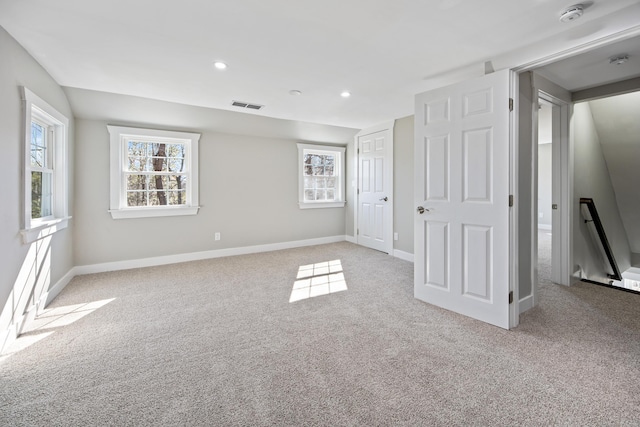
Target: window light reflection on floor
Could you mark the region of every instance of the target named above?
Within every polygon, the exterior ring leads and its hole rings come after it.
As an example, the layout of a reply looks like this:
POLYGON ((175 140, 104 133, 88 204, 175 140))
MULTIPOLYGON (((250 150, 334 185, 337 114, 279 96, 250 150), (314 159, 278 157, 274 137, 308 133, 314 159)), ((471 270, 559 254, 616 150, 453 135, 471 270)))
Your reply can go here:
POLYGON ((115 298, 111 298, 102 300, 51 308, 46 308, 40 313, 23 328, 16 340, 3 350, 0 356, 0 365, 12 355, 21 351, 54 333, 56 329, 69 325, 90 314, 109 303, 115 300, 115 298))
POLYGON ((299 268, 296 281, 294 283, 289 302, 290 303, 314 297, 348 290, 347 287, 340 259, 324 262, 301 266, 299 268))

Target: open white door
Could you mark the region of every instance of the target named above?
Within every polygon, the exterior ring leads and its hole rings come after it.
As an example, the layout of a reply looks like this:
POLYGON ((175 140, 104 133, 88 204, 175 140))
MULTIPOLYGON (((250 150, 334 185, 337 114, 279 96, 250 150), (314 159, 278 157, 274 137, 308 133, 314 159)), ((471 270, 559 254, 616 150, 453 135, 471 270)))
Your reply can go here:
POLYGON ((510 91, 510 71, 506 70, 416 95, 415 132, 415 198, 417 209, 415 216, 415 275, 414 294, 416 298, 506 329, 510 328, 510 253, 509 249, 510 127, 509 95, 510 91))

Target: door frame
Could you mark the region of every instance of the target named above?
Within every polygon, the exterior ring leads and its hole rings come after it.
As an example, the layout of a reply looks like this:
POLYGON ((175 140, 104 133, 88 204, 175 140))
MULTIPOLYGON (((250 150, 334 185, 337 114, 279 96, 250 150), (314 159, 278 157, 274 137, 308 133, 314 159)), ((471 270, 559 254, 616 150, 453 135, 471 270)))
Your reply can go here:
POLYGON ((532 142, 532 192, 531 196, 532 240, 531 260, 532 294, 531 306, 535 306, 538 301, 539 276, 538 271, 538 131, 538 101, 541 99, 552 105, 552 202, 559 204, 558 214, 552 216, 552 257, 559 262, 552 270, 552 282, 567 286, 571 285, 570 276, 570 264, 572 257, 572 237, 571 220, 573 212, 573 151, 569 136, 569 122, 571 103, 561 97, 550 94, 552 88, 542 88, 534 75, 533 96, 535 103, 532 116, 532 127, 534 134, 532 142))
POLYGON ((387 131, 388 135, 388 143, 391 145, 390 156, 388 160, 391 185, 390 203, 388 203, 390 210, 390 214, 386 221, 387 228, 385 238, 385 251, 391 256, 393 256, 394 246, 393 242, 394 230, 394 209, 395 205, 394 196, 394 162, 393 158, 394 138, 394 130, 395 120, 391 120, 369 128, 363 129, 354 136, 354 149, 355 153, 354 158, 355 181, 352 185, 354 189, 354 227, 355 243, 360 245, 358 232, 359 226, 359 217, 358 206, 359 202, 358 185, 360 181, 360 172, 359 162, 360 158, 359 153, 359 138, 361 137, 380 132, 387 131))
MULTIPOLYGON (((519 242, 518 203, 510 199, 509 220, 509 251, 511 255, 509 261, 509 276, 510 280, 509 289, 513 296, 509 305, 509 328, 516 328, 519 324, 520 305, 519 286, 519 267, 518 263, 519 251, 519 242)), ((509 156, 509 195, 518 195, 519 157, 519 141, 518 137, 519 131, 519 73, 512 69, 510 69, 510 84, 509 93, 511 110, 509 116, 510 127, 509 156)))
MULTIPOLYGON (((538 88, 538 97, 552 104, 552 155, 553 159, 552 174, 552 194, 558 195, 555 201, 559 204, 559 214, 552 217, 552 246, 556 251, 556 259, 559 259, 559 266, 553 270, 552 276, 553 282, 567 286, 570 285, 571 234, 570 220, 573 213, 573 207, 571 202, 573 198, 573 152, 570 144, 569 131, 570 103, 538 88)), ((535 196, 537 196, 537 168, 534 167, 536 188, 535 196)), ((534 151, 534 164, 538 165, 537 150, 534 151)), ((537 212, 537 197, 536 197, 534 211, 537 212)), ((535 219, 535 226, 537 229, 537 213, 535 219)), ((535 286, 534 291, 534 302, 536 299, 535 286)), ((537 126, 537 118, 533 126, 537 126)), ((537 266, 537 250, 535 256, 537 266)))
MULTIPOLYGON (((541 90, 548 95, 552 95, 563 106, 562 117, 563 136, 566 140, 561 155, 562 176, 561 181, 561 193, 567 197, 562 197, 561 203, 565 204, 561 221, 561 237, 563 262, 561 268, 561 284, 572 285, 573 241, 572 222, 573 206, 573 138, 570 130, 572 125, 571 116, 573 102, 570 93, 565 90, 568 95, 569 99, 556 93, 554 89, 564 89, 546 80, 550 85, 537 83, 532 85, 532 96, 536 103, 541 90)), ((534 59, 511 69, 519 75, 525 72, 534 72, 537 68, 608 45, 634 37, 640 34, 640 25, 605 36, 591 40, 577 46, 534 59)), ((518 274, 514 275, 514 295, 524 311, 536 305, 538 301, 537 250, 537 234, 530 256, 531 273, 527 276, 532 282, 531 300, 524 303, 519 300, 517 293, 520 287, 518 274)), ((537 199, 531 204, 532 210, 532 232, 537 232, 537 209, 537 199)), ((534 137, 537 144, 537 110, 535 107, 531 119, 531 124, 536 133, 534 137)), ((537 188, 531 186, 531 194, 521 194, 520 197, 537 197, 537 188)), ((511 143, 516 145, 516 150, 519 145, 517 133, 511 143)), ((533 154, 535 159, 536 173, 535 178, 537 178, 537 148, 533 154)), ((519 230, 515 229, 512 234, 517 235, 519 230)), ((513 167, 517 168, 517 160, 513 167)), ((516 263, 516 271, 520 268, 516 263)), ((518 120, 517 113, 514 119, 518 120)), ((517 251, 520 247, 514 246, 517 251)), ((519 95, 517 90, 514 95, 519 95)))
MULTIPOLYGON (((526 148, 529 152, 531 165, 521 172, 529 177, 530 183, 520 197, 528 200, 528 215, 531 223, 521 224, 523 229, 515 229, 513 234, 524 233, 529 235, 522 244, 530 245, 529 249, 522 248, 526 260, 521 260, 524 264, 516 268, 525 270, 524 276, 516 275, 518 281, 525 279, 530 282, 531 292, 521 298, 517 295, 519 304, 518 311, 522 313, 537 305, 538 301, 538 213, 538 108, 540 98, 553 105, 556 124, 553 134, 553 150, 554 164, 552 169, 554 202, 559 205, 559 215, 554 215, 552 225, 554 237, 553 247, 560 258, 560 264, 553 279, 557 284, 570 285, 570 266, 572 258, 572 225, 571 220, 573 213, 573 151, 570 136, 571 93, 538 75, 533 71, 530 78, 531 114, 519 118, 523 121, 528 121, 531 125, 531 136, 523 141, 516 141, 517 145, 526 144, 530 138, 530 146, 526 148)), ((519 290, 520 282, 514 287, 519 290)))

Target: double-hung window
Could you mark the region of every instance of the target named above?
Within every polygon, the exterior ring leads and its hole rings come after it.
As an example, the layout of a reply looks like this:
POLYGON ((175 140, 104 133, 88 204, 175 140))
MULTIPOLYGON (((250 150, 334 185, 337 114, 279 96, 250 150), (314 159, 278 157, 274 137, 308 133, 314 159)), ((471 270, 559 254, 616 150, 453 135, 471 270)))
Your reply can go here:
POLYGON ((68 118, 28 89, 22 86, 22 94, 24 105, 24 125, 25 129, 24 152, 24 227, 21 233, 25 243, 32 242, 67 227, 68 221, 67 143, 68 118))
POLYGON ((298 143, 299 189, 299 205, 301 209, 314 208, 343 207, 345 203, 344 188, 344 159, 345 147, 338 147, 298 143))
POLYGON ((114 126, 108 126, 110 137, 111 159, 111 195, 110 212, 115 219, 160 216, 193 215, 198 212, 198 146, 200 134, 114 126))

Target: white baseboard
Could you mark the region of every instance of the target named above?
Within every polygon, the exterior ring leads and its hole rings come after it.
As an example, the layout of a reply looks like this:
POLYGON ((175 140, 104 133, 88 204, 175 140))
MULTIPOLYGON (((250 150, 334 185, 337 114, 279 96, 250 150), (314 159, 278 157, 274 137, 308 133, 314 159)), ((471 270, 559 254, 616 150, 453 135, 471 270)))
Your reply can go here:
POLYGON ((352 243, 357 244, 357 242, 355 236, 352 236, 346 235, 345 238, 346 241, 352 243))
POLYGON ((532 294, 528 296, 520 299, 518 304, 519 310, 519 314, 521 314, 534 307, 534 299, 532 294))
POLYGON ((75 275, 89 274, 154 266, 216 258, 272 251, 339 242, 347 240, 345 235, 327 237, 260 245, 214 250, 139 259, 89 265, 75 266, 75 275))
POLYGON ((541 230, 552 230, 552 225, 546 224, 540 224, 539 222, 538 227, 538 229, 541 230))
POLYGON ((393 256, 400 259, 414 263, 414 254, 409 253, 404 251, 394 249, 393 252, 393 256))

